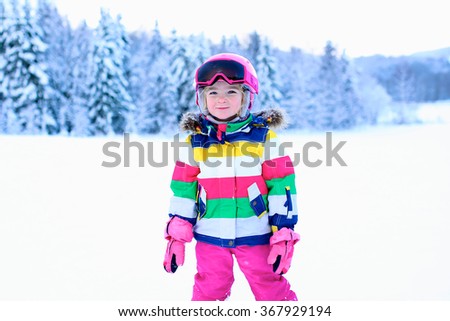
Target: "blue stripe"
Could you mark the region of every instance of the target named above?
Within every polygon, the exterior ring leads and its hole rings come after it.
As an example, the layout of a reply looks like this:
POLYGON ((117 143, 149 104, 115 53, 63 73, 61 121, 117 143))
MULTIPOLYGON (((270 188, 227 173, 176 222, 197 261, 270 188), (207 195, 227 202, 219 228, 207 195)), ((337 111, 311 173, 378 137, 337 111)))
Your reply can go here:
POLYGON ((169 213, 169 217, 171 218, 175 216, 180 218, 184 220, 189 222, 190 223, 194 226, 196 224, 197 220, 197 218, 190 218, 182 216, 175 214, 169 213))
MULTIPOLYGON (((232 133, 223 133, 224 140, 231 143, 234 142, 243 141, 255 143, 264 143, 266 139, 267 133, 270 130, 267 128, 260 128, 251 126, 251 122, 248 126, 251 127, 249 132, 245 132, 239 131, 232 133)), ((197 148, 199 147, 204 148, 208 148, 214 144, 219 144, 224 143, 217 139, 215 130, 210 136, 199 134, 195 134, 191 136, 191 143, 193 148, 197 148)))
POLYGON ((298 220, 298 216, 293 214, 292 218, 288 218, 287 215, 283 214, 275 214, 270 216, 269 217, 269 224, 273 226, 277 226, 279 230, 280 229, 284 227, 287 227, 291 229, 294 229, 294 225, 296 224, 298 220))
POLYGON ((266 139, 267 133, 270 130, 267 128, 252 128, 250 132, 249 133, 241 132, 232 133, 228 134, 225 136, 227 141, 229 142, 240 141, 246 141, 254 143, 264 143, 266 139))
POLYGON ((269 244, 272 233, 268 233, 263 235, 249 236, 245 237, 241 237, 234 239, 224 239, 216 237, 200 234, 194 232, 194 238, 198 241, 218 246, 228 248, 233 248, 237 246, 247 245, 249 246, 262 245, 269 244))

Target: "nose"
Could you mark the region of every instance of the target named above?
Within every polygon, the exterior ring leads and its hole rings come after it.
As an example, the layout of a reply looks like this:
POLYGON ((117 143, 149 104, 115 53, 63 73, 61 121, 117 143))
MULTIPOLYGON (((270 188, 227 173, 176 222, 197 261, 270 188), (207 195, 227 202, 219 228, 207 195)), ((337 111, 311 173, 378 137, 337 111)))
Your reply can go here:
POLYGON ((218 94, 217 99, 219 101, 225 101, 227 97, 226 93, 222 92, 218 94))

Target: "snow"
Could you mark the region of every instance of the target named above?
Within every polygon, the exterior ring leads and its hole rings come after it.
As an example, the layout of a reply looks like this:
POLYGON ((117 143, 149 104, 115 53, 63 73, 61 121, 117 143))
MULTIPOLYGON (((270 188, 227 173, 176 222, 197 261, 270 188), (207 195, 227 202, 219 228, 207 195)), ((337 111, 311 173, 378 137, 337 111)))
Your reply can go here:
MULTIPOLYGON (((174 274, 167 274, 162 267, 165 244, 163 233, 168 208, 173 159, 165 167, 138 166, 138 148, 131 148, 131 167, 106 168, 101 165, 103 161, 112 161, 102 153, 105 142, 114 141, 123 144, 123 137, 89 138, 75 138, 39 136, 0 136, 0 300, 113 300, 190 301, 195 269, 194 243, 187 246, 185 265, 174 274)), ((299 196, 300 220, 297 228, 302 238, 296 249, 291 269, 286 276, 302 300, 450 300, 450 257, 447 252, 450 241, 450 221, 448 200, 450 189, 450 151, 447 146, 450 135, 450 102, 426 105, 417 112, 425 123, 403 126, 379 126, 332 133, 333 147, 340 141, 347 141, 339 153, 348 166, 341 166, 334 160, 332 166, 307 167, 303 161, 296 166, 299 196)), ((325 147, 325 133, 285 131, 279 134, 283 139, 293 143, 292 153, 298 153, 307 142, 316 141, 325 147)), ((131 136, 131 140, 141 142, 155 160, 162 160, 163 145, 171 141, 172 137, 156 136, 131 136), (149 151, 148 142, 153 142, 153 149, 149 151)), ((236 280, 229 301, 252 301, 253 297, 243 275, 236 269, 236 280)), ((325 148, 309 152, 310 160, 325 159, 325 148)))

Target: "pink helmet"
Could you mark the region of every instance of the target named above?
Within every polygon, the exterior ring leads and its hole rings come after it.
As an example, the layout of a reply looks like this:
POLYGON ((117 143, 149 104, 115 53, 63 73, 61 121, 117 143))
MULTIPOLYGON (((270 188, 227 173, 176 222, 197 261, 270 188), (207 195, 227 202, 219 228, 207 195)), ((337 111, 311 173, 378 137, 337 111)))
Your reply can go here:
POLYGON ((196 70, 195 77, 196 102, 201 108, 202 112, 207 114, 207 110, 199 98, 202 94, 202 87, 213 85, 218 79, 222 79, 230 84, 242 84, 246 90, 246 103, 241 113, 243 117, 251 107, 254 99, 254 94, 258 94, 258 78, 255 69, 248 59, 237 54, 229 53, 222 53, 211 56, 196 70))
POLYGON ((241 83, 247 85, 253 93, 258 93, 258 80, 256 72, 249 60, 239 55, 231 53, 222 53, 213 56, 208 59, 196 70, 195 81, 196 90, 200 87, 211 85, 220 77, 230 84, 241 83))

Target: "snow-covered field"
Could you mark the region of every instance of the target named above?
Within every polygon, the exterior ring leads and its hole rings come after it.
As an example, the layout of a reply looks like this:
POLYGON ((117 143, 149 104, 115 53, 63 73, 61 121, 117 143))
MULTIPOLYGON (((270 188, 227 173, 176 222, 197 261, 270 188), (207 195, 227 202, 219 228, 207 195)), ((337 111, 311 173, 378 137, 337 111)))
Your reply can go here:
MULTIPOLYGON (((120 142, 123 149, 123 137, 92 138, 35 137, 0 136, 0 300, 142 300, 149 301, 190 300, 195 266, 193 244, 188 245, 185 265, 171 276, 163 270, 162 263, 165 246, 163 231, 167 216, 173 158, 165 167, 138 166, 138 148, 131 149, 131 167, 104 168, 101 162, 113 160, 102 153, 102 146, 109 141, 120 142)), ((335 160, 331 166, 308 167, 301 161, 296 168, 301 214, 298 229, 302 237, 295 254, 292 267, 287 277, 302 300, 450 300, 450 148, 450 102, 425 106, 418 113, 428 123, 400 127, 384 126, 332 133, 334 147, 339 141, 347 141, 339 153, 348 166, 340 166, 335 160)), ((309 153, 309 160, 325 159, 325 133, 283 132, 280 137, 294 145, 290 152, 298 154, 309 140, 322 144, 324 149, 309 153)), ((131 136, 131 140, 141 142, 156 161, 162 159, 162 147, 172 138, 131 136)), ((236 270, 236 279, 230 301, 254 300, 242 273, 236 270)))

